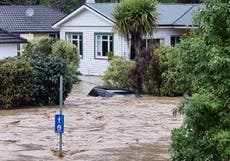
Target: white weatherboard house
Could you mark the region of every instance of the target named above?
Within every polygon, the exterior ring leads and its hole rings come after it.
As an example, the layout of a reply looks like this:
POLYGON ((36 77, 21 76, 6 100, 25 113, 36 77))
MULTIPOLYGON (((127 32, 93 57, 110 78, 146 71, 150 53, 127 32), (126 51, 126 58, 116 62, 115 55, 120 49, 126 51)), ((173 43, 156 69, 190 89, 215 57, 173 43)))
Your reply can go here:
MULTIPOLYGON (((112 14, 115 4, 111 3, 87 3, 76 10, 53 25, 54 28, 60 28, 60 38, 67 40, 71 42, 77 46, 80 52, 81 58, 79 71, 83 74, 90 75, 101 75, 106 70, 108 66, 108 62, 106 54, 108 52, 113 52, 117 56, 122 56, 130 59, 130 42, 127 41, 125 37, 116 32, 113 28, 114 24, 112 14)), ((157 21, 158 27, 156 31, 154 31, 152 36, 147 39, 153 39, 160 44, 173 45, 178 41, 180 36, 188 32, 192 24, 192 13, 198 8, 198 4, 159 4, 157 7, 158 12, 160 13, 159 20, 157 21)))

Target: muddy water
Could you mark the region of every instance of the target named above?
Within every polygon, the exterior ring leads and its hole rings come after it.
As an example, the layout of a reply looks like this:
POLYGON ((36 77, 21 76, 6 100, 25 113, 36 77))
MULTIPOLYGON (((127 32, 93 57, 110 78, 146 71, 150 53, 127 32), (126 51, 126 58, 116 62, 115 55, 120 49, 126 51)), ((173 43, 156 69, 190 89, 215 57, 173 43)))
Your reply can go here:
POLYGON ((63 136, 63 142, 64 158, 58 158, 58 135, 54 133, 54 114, 59 112, 58 107, 45 107, 14 110, 0 111, 0 161, 42 161, 55 160, 78 161, 167 161, 169 158, 168 150, 170 142, 170 130, 181 125, 181 117, 172 117, 171 110, 180 102, 180 98, 152 97, 148 96, 144 96, 138 99, 115 99, 87 97, 86 95, 91 88, 97 84, 101 84, 100 78, 82 77, 82 81, 79 85, 75 85, 73 91, 66 101, 64 107, 63 112, 65 116, 65 132, 63 136))

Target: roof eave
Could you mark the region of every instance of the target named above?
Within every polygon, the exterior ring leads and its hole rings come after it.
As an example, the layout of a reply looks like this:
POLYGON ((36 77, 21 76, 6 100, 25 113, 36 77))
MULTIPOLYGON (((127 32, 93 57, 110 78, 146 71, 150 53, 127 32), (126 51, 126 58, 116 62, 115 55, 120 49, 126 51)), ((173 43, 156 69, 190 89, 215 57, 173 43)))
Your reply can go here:
POLYGON ((85 9, 86 9, 92 12, 97 14, 98 15, 102 18, 110 23, 114 24, 114 22, 110 19, 101 13, 97 11, 91 7, 86 4, 84 4, 84 5, 77 9, 73 12, 68 15, 53 25, 52 28, 60 28, 62 24, 66 22, 80 12, 85 9))
POLYGON ((198 27, 199 26, 187 25, 182 25, 168 24, 160 24, 159 23, 158 28, 178 28, 183 29, 181 28, 188 29, 197 29, 198 27))
POLYGON ((0 44, 12 44, 25 43, 29 43, 26 41, 27 42, 23 41, 16 41, 10 42, 12 41, 7 41, 1 42, 0 40, 0 44))

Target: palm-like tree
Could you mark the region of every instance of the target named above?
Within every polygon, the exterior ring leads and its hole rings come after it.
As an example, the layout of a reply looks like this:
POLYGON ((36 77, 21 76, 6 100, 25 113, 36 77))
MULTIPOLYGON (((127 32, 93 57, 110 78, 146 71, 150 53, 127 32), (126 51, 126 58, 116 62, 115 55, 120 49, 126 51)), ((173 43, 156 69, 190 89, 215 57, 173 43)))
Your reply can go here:
POLYGON ((114 29, 128 38, 131 37, 131 46, 134 47, 136 55, 140 55, 140 50, 142 42, 144 36, 151 34, 156 27, 156 23, 158 16, 156 2, 155 0, 123 0, 121 3, 117 4, 113 12, 113 17, 115 21, 115 24, 114 29))
POLYGON ((144 84, 146 81, 146 70, 150 62, 151 57, 150 56, 150 52, 142 48, 143 38, 149 34, 150 36, 156 27, 156 22, 158 17, 157 8, 157 4, 155 0, 124 0, 116 6, 113 12, 113 16, 115 23, 114 29, 120 33, 124 35, 129 39, 131 36, 131 48, 136 49, 133 51, 131 51, 131 58, 135 58, 136 64, 135 68, 131 72, 130 77, 133 89, 141 93, 143 92, 144 84))

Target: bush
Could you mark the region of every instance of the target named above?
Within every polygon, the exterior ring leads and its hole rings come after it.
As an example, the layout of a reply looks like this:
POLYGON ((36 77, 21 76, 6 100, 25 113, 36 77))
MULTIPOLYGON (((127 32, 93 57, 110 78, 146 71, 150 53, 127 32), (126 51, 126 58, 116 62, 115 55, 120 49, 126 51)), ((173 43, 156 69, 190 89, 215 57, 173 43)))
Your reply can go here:
POLYGON ((172 156, 172 160, 201 161, 205 160, 216 161, 230 161, 230 100, 229 96, 230 90, 230 50, 229 46, 230 38, 230 32, 229 27, 230 23, 229 10, 229 5, 226 0, 215 1, 211 0, 205 0, 206 8, 199 12, 198 16, 200 19, 201 28, 204 33, 198 37, 187 38, 181 41, 180 45, 175 48, 179 51, 178 64, 175 68, 181 71, 181 76, 184 77, 188 76, 192 86, 196 87, 196 92, 191 98, 187 98, 180 106, 175 109, 175 113, 178 113, 184 116, 183 124, 180 128, 172 130, 172 142, 171 146, 172 156), (186 69, 188 73, 185 73, 186 69))
POLYGON ((196 92, 198 87, 192 82, 199 79, 198 78, 196 79, 192 76, 200 74, 194 71, 194 68, 197 63, 202 57, 200 57, 199 58, 199 54, 205 52, 207 49, 207 47, 201 39, 196 35, 190 35, 183 38, 182 38, 181 42, 174 47, 172 47, 167 51, 166 58, 167 69, 162 75, 162 85, 161 89, 162 95, 175 96, 180 96, 186 94, 191 95, 191 94, 196 92))
POLYGON ((77 71, 76 73, 78 66, 79 68, 80 57, 77 49, 76 46, 67 41, 61 40, 57 41, 52 45, 52 54, 62 58, 66 61, 68 67, 72 76, 77 77, 77 71))
POLYGON ((147 66, 145 71, 143 71, 143 77, 145 78, 144 84, 143 82, 144 87, 143 89, 144 93, 156 95, 161 95, 161 93, 160 89, 162 85, 162 80, 161 75, 167 68, 166 60, 165 56, 170 47, 166 46, 161 46, 155 49, 154 47, 150 52, 149 55, 150 55, 149 60, 150 61, 146 64, 147 66))
POLYGON ((24 57, 27 57, 35 59, 38 57, 39 59, 41 58, 45 59, 49 56, 51 55, 58 56, 64 59, 67 64, 68 68, 69 71, 74 79, 75 83, 79 79, 76 77, 80 74, 77 71, 78 66, 79 68, 80 59, 79 52, 78 54, 76 46, 67 41, 63 40, 59 40, 51 38, 43 37, 44 38, 33 39, 30 43, 25 46, 24 47, 24 51, 23 53, 24 57))
POLYGON ((166 51, 168 51, 168 47, 164 46, 161 47, 157 49, 152 48, 146 52, 147 51, 144 51, 142 59, 138 59, 138 64, 137 64, 133 62, 124 60, 124 58, 118 57, 120 58, 112 57, 110 61, 110 65, 108 69, 103 76, 104 84, 108 86, 122 88, 140 92, 139 89, 141 89, 141 92, 149 94, 160 95, 161 79, 161 73, 166 69, 165 58, 166 60, 165 55, 166 51))
POLYGON ((36 38, 32 40, 27 44, 24 47, 23 55, 25 56, 34 57, 38 56, 38 54, 40 58, 41 57, 45 58, 52 53, 52 48, 53 44, 58 40, 56 39, 44 37, 40 37, 42 38, 36 38))
POLYGON ((0 88, 2 89, 0 93, 0 108, 9 108, 32 104, 35 105, 44 105, 59 104, 59 79, 62 74, 64 78, 63 83, 63 102, 71 91, 73 84, 76 80, 76 71, 79 64, 79 56, 76 48, 74 45, 62 40, 58 41, 50 38, 40 38, 38 39, 32 40, 29 44, 25 46, 24 57, 16 58, 12 59, 5 59, 0 61, 0 88))
POLYGON ((134 62, 125 60, 123 57, 118 57, 111 59, 109 62, 110 64, 107 70, 104 74, 102 78, 104 82, 104 85, 109 87, 113 87, 130 90, 131 89, 129 75, 130 75, 130 71, 133 66, 134 66, 134 62))
POLYGON ((32 67, 25 60, 21 59, 7 59, 9 60, 5 60, 1 61, 0 66, 0 90, 1 88, 0 95, 0 108, 2 109, 6 109, 14 107, 17 107, 30 104, 33 100, 33 87, 35 80, 35 73, 32 67))
POLYGON ((60 75, 63 75, 63 101, 65 100, 68 95, 71 91, 73 83, 73 80, 70 73, 69 72, 66 62, 62 58, 55 56, 51 55, 45 59, 40 57, 38 57, 35 59, 27 59, 30 63, 33 68, 36 72, 36 77, 35 75, 36 80, 34 85, 33 88, 34 95, 33 95, 36 104, 48 105, 53 104, 58 104, 59 102, 59 81, 60 75))

